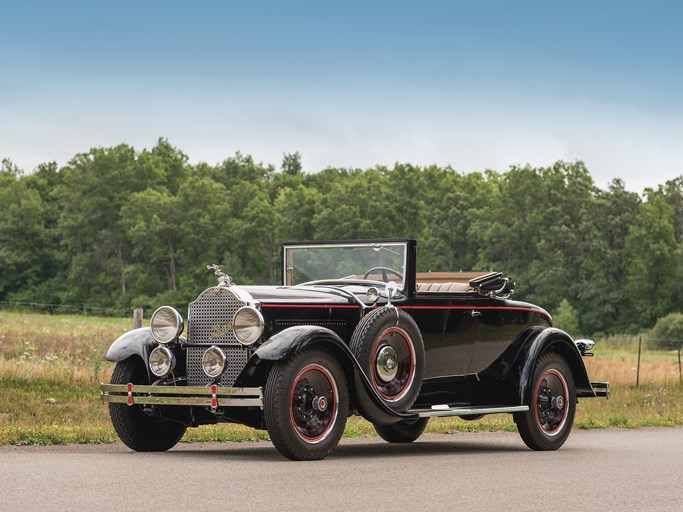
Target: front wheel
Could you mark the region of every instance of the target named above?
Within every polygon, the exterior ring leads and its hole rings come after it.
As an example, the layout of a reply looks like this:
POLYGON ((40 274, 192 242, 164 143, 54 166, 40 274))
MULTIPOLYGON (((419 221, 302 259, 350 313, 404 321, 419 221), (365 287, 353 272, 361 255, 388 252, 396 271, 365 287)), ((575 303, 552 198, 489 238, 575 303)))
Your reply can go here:
MULTIPOLYGON (((112 423, 116 432, 123 443, 133 450, 140 452, 166 451, 178 443, 186 431, 186 426, 164 419, 145 416, 141 405, 128 406, 127 404, 115 403, 109 403, 109 409, 112 423)), ((149 384, 146 370, 141 360, 135 357, 131 357, 123 361, 117 363, 111 379, 111 384, 149 384)))
POLYGON ((264 396, 264 415, 267 430, 275 447, 284 456, 292 460, 319 460, 325 458, 337 445, 343 433, 348 413, 348 387, 343 369, 334 357, 326 351, 306 350, 296 354, 289 359, 275 362, 267 381, 264 396))
POLYGON ((373 424, 374 428, 381 438, 390 443, 410 443, 418 439, 424 431, 427 425, 429 418, 419 418, 414 420, 404 420, 392 425, 385 425, 373 424))
POLYGON ((573 376, 564 358, 553 352, 547 352, 540 357, 537 363, 532 382, 532 393, 528 411, 514 414, 514 419, 517 425, 520 435, 527 446, 532 449, 542 451, 556 450, 562 446, 568 437, 572 427, 575 414, 576 394, 573 376))

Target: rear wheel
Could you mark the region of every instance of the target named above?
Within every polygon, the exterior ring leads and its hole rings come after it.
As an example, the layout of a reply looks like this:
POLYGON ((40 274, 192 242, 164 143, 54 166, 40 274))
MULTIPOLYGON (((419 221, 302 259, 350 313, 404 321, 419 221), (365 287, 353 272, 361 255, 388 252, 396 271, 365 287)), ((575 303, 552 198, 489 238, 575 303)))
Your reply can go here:
POLYGON ((292 460, 316 460, 323 459, 333 451, 342 436, 348 414, 348 388, 344 371, 334 357, 325 351, 307 350, 296 354, 289 359, 275 362, 266 384, 264 399, 264 414, 266 426, 273 443, 282 455, 292 460))
POLYGON ((532 449, 542 451, 555 450, 561 447, 569 435, 574 421, 576 398, 575 386, 573 376, 564 358, 553 352, 547 352, 540 357, 537 363, 532 382, 532 393, 529 405, 529 411, 514 414, 514 418, 521 436, 526 445, 532 449))
MULTIPOLYGON (((185 425, 160 418, 150 417, 144 414, 142 406, 116 403, 109 403, 109 409, 112 423, 116 432, 123 443, 130 448, 138 452, 165 451, 176 445, 187 430, 185 425)), ((111 378, 111 384, 149 384, 146 368, 138 357, 131 357, 117 364, 111 378)))
POLYGON ((390 443, 410 443, 418 439, 424 431, 427 425, 429 418, 419 418, 415 420, 404 420, 398 423, 390 425, 385 425, 373 424, 374 428, 381 438, 390 443))

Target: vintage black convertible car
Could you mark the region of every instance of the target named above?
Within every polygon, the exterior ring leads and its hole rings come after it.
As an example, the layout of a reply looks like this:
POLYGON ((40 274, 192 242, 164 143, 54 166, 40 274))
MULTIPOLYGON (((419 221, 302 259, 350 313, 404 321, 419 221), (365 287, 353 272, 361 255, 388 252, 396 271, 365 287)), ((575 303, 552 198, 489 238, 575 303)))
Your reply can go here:
POLYGON ((177 444, 187 427, 231 421, 267 430, 275 446, 286 457, 297 460, 323 459, 337 446, 349 414, 359 414, 371 422, 385 441, 403 443, 418 439, 431 416, 459 416, 470 421, 486 414, 512 413, 524 443, 534 450, 555 450, 563 444, 571 431, 578 399, 609 395, 608 383, 590 382, 581 356, 591 355, 593 341, 573 339, 563 331, 553 328, 550 314, 536 305, 508 300, 515 284, 500 273, 416 272, 417 242, 407 239, 282 244, 283 286, 237 286, 215 265, 210 267, 218 277, 218 285, 205 290, 189 305, 186 338, 182 316, 173 308, 164 305, 152 315, 150 328, 137 329, 120 336, 109 349, 106 359, 117 363, 110 384, 101 385, 102 401, 108 402, 113 425, 122 441, 136 451, 163 451, 177 444))

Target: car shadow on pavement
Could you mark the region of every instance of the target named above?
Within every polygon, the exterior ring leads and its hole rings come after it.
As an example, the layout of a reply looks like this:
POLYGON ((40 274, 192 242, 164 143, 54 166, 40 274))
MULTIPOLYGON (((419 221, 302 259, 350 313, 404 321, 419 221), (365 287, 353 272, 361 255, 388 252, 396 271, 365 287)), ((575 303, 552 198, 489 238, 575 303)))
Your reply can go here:
POLYGON ((436 455, 447 455, 492 452, 503 453, 525 451, 530 451, 523 445, 517 446, 509 444, 488 444, 457 441, 430 441, 426 440, 408 444, 392 444, 379 441, 371 444, 347 444, 341 443, 333 453, 331 457, 360 458, 409 455, 418 457, 422 455, 432 457, 436 455))
MULTIPOLYGON (((447 456, 468 454, 533 452, 520 442, 518 445, 507 442, 482 443, 465 440, 441 441, 423 440, 408 444, 392 444, 377 440, 370 441, 353 439, 341 442, 328 459, 365 459, 402 456, 421 457, 431 457, 440 455, 447 456)), ((277 452, 273 445, 267 442, 253 442, 255 443, 226 444, 212 443, 211 449, 204 445, 199 449, 194 449, 194 444, 181 446, 166 453, 162 456, 182 459, 191 458, 209 459, 218 458, 227 458, 234 460, 288 461, 277 452)))

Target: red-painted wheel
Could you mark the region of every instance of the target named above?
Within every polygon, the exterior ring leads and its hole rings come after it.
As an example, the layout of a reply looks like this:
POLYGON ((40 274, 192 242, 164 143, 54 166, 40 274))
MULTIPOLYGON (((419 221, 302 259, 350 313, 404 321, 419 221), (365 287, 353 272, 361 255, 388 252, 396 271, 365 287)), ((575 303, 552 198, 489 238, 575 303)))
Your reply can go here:
POLYGON ((316 460, 324 458, 336 447, 343 432, 348 414, 348 390, 344 371, 332 355, 324 351, 308 350, 294 355, 289 359, 275 363, 267 380, 264 397, 264 412, 266 427, 275 446, 282 455, 293 460, 316 460))
POLYGON ((290 419, 295 430, 304 441, 311 443, 317 443, 322 441, 331 433, 336 421, 338 412, 338 391, 336 381, 329 369, 318 363, 311 363, 304 367, 295 378, 291 391, 290 408, 290 419))
POLYGON ((565 360, 559 355, 553 352, 547 352, 540 357, 535 370, 532 384, 529 411, 515 414, 514 418, 521 436, 527 446, 535 450, 556 450, 564 444, 572 428, 575 413, 576 395, 573 376, 565 360))
POLYGON ((402 310, 390 306, 371 311, 360 322, 352 336, 350 347, 378 394, 386 401, 387 405, 397 411, 406 411, 415 401, 420 390, 424 369, 424 351, 422 338, 418 327, 412 317, 402 310))

